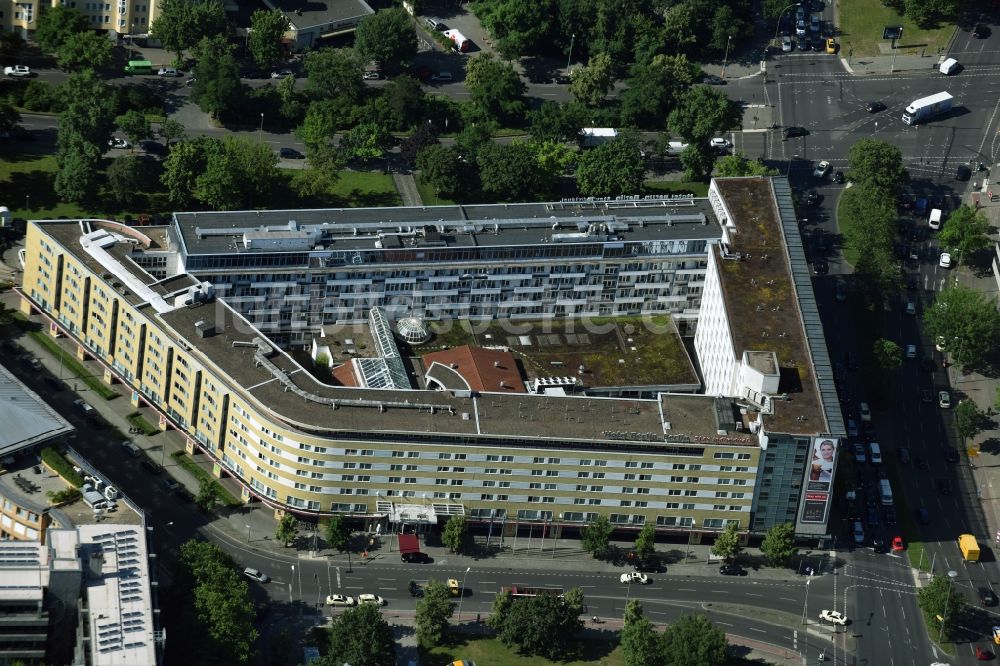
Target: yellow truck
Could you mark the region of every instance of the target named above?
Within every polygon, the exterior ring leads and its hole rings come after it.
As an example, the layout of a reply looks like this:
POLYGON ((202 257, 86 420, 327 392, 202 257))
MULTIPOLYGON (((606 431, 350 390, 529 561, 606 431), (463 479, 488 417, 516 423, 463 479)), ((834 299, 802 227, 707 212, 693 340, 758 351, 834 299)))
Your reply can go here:
POLYGON ((978 561, 980 556, 980 550, 976 538, 970 534, 961 534, 958 539, 958 544, 963 556, 964 560, 969 561, 978 561))

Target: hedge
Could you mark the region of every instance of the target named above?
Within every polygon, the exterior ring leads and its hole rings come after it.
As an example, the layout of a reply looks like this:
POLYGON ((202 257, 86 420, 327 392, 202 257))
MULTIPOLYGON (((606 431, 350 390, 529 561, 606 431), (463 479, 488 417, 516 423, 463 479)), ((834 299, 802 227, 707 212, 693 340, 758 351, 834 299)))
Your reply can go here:
POLYGON ((73 466, 61 453, 50 447, 42 448, 41 455, 42 461, 62 477, 65 481, 78 488, 82 486, 84 481, 80 474, 75 470, 73 466))

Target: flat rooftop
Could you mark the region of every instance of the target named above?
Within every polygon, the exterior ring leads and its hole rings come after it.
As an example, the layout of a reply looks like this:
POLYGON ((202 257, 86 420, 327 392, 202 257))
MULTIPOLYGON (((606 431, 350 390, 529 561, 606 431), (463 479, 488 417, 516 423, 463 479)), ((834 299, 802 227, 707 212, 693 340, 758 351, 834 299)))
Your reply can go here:
MULTIPOLYGON (((807 273, 805 280, 795 280, 793 269, 801 271, 804 266, 794 266, 786 249, 786 239, 771 180, 762 178, 734 178, 714 180, 734 220, 736 232, 731 235, 728 250, 730 258, 723 258, 724 247, 718 244, 710 248, 716 259, 734 347, 737 352, 773 352, 777 357, 780 394, 787 394, 787 400, 774 399, 774 413, 764 415, 765 429, 771 432, 796 433, 828 432, 829 428, 822 403, 811 351, 799 306, 800 297, 813 302, 812 288, 807 273)), ((825 342, 821 339, 822 353, 826 355, 825 342)))
MULTIPOLYGON (((677 241, 715 239, 720 235, 708 199, 682 198, 587 202, 583 201, 543 203, 259 211, 187 212, 173 214, 173 227, 187 256, 224 253, 337 251, 342 250, 400 250, 522 245, 599 243, 623 241, 677 241)), ((683 244, 671 251, 683 254, 683 244)), ((690 251, 701 253, 701 246, 690 251)))
MULTIPOLYGON (((6 368, 0 365, 0 447, 0 457, 5 458, 20 450, 72 432, 73 426, 31 389, 17 378, 6 368)), ((3 363, 14 363, 19 361, 12 357, 3 359, 3 363)))
POLYGON ((354 23, 358 22, 363 18, 374 13, 371 7, 362 0, 264 0, 265 4, 271 8, 280 10, 284 13, 296 30, 303 30, 317 26, 325 26, 329 24, 331 30, 335 30, 338 24, 355 19, 354 23))

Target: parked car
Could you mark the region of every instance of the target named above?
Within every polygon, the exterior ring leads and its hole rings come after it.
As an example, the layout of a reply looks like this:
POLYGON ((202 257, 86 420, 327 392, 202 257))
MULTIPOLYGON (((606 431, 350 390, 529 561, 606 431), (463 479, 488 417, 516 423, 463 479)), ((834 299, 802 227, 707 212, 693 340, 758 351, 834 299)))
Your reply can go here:
POLYGON ((728 576, 747 576, 747 571, 737 564, 725 564, 720 567, 720 574, 728 576))
POLYGON ((144 459, 140 463, 143 468, 148 472, 153 475, 158 475, 162 473, 163 469, 160 465, 148 459, 144 459))
POLYGON ((289 76, 295 77, 294 73, 289 69, 281 69, 279 70, 273 71, 269 74, 271 79, 280 79, 289 76))
POLYGON ((952 258, 949 252, 942 252, 939 259, 939 265, 941 268, 950 269, 952 264, 952 258))
POLYGON ((782 52, 786 53, 791 52, 794 48, 792 39, 787 35, 782 37, 781 43, 782 47, 782 52))
POLYGON ((644 574, 639 572, 627 572, 620 575, 620 582, 626 584, 647 584, 649 581, 648 577, 644 574))
POLYGON ((899 447, 898 452, 898 457, 900 462, 905 464, 910 462, 910 455, 908 447, 899 447))
POLYGON ((4 76, 23 77, 30 77, 31 75, 30 67, 23 65, 4 66, 4 76))
POLYGON ((865 537, 864 532, 862 525, 860 521, 854 521, 852 528, 852 537, 856 545, 863 545, 865 541, 865 537))
POLYGON ((980 601, 983 606, 996 606, 998 603, 998 597, 992 589, 985 587, 980 587, 978 591, 980 601))
POLYGON ((165 145, 155 141, 145 140, 139 142, 139 148, 148 153, 160 155, 164 155, 167 153, 167 149, 165 145))
POLYGON ((158 69, 157 75, 161 77, 178 77, 182 74, 176 69, 172 67, 162 67, 158 69))
POLYGON ((278 152, 280 159, 303 159, 304 155, 299 151, 295 149, 288 147, 281 147, 278 152))
POLYGON ((958 451, 954 448, 947 445, 944 449, 944 455, 947 462, 951 463, 955 463, 959 462, 960 458, 958 451))
POLYGON ((951 406, 951 401, 950 392, 946 390, 943 390, 938 393, 938 399, 939 407, 943 409, 949 409, 951 406))
POLYGON ((141 456, 141 450, 135 443, 130 440, 126 440, 121 443, 122 448, 124 448, 131 456, 136 457, 141 456))
POLYGON ((162 481, 163 486, 169 493, 173 493, 180 489, 180 484, 173 479, 169 477, 165 477, 162 481))
POLYGON ((381 72, 376 71, 365 71, 363 74, 363 80, 378 80, 382 78, 381 72))
POLYGON ((382 606, 386 604, 386 601, 381 597, 374 594, 366 593, 358 595, 357 602, 359 605, 364 604, 369 604, 378 606, 382 606))
POLYGON ((79 410, 86 416, 90 417, 96 415, 96 410, 90 405, 82 399, 78 399, 73 402, 75 407, 79 410))
POLYGON ((251 579, 261 583, 266 583, 270 581, 269 576, 258 569, 248 567, 243 570, 243 575, 251 579))
POLYGON ((451 72, 444 71, 442 72, 438 72, 433 74, 430 78, 431 82, 449 82, 453 81, 453 76, 451 72))
POLYGON ((905 352, 906 358, 911 359, 916 358, 917 352, 916 345, 912 344, 907 344, 905 348, 905 352))
POLYGON ((731 143, 726 139, 721 137, 717 137, 710 140, 710 147, 720 152, 724 152, 731 148, 731 143))
POLYGON ((326 605, 333 606, 354 606, 355 604, 353 597, 341 594, 334 594, 326 596, 326 605))
POLYGON ((897 520, 895 511, 893 507, 886 507, 885 512, 885 521, 887 525, 895 525, 897 520))
POLYGON ((113 137, 108 140, 108 145, 110 148, 121 149, 127 149, 131 148, 131 144, 126 139, 118 137, 113 137))
POLYGON ((859 402, 859 415, 862 422, 870 422, 872 421, 870 408, 867 402, 859 402))
POLYGON ((929 512, 926 507, 920 506, 916 511, 918 522, 923 525, 929 525, 931 521, 929 512))
POLYGON ((433 562, 433 559, 423 552, 408 552, 401 554, 401 561, 404 563, 429 563, 433 562))

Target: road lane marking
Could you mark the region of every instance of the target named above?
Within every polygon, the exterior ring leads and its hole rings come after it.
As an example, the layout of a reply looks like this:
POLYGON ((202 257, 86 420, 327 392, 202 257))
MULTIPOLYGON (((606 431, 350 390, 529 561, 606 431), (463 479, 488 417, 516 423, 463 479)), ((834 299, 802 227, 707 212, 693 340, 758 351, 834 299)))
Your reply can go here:
POLYGON ((786 598, 782 597, 778 599, 781 600, 792 602, 796 602, 796 600, 794 599, 786 598))
POLYGON ((696 592, 697 591, 696 589, 686 588, 678 588, 678 591, 692 592, 696 592))
POLYGON ((766 633, 766 631, 758 628, 752 627, 746 627, 750 630, 756 631, 760 633, 766 633))
POLYGON ((746 596, 749 596, 760 597, 764 595, 752 593, 746 593, 746 596))

